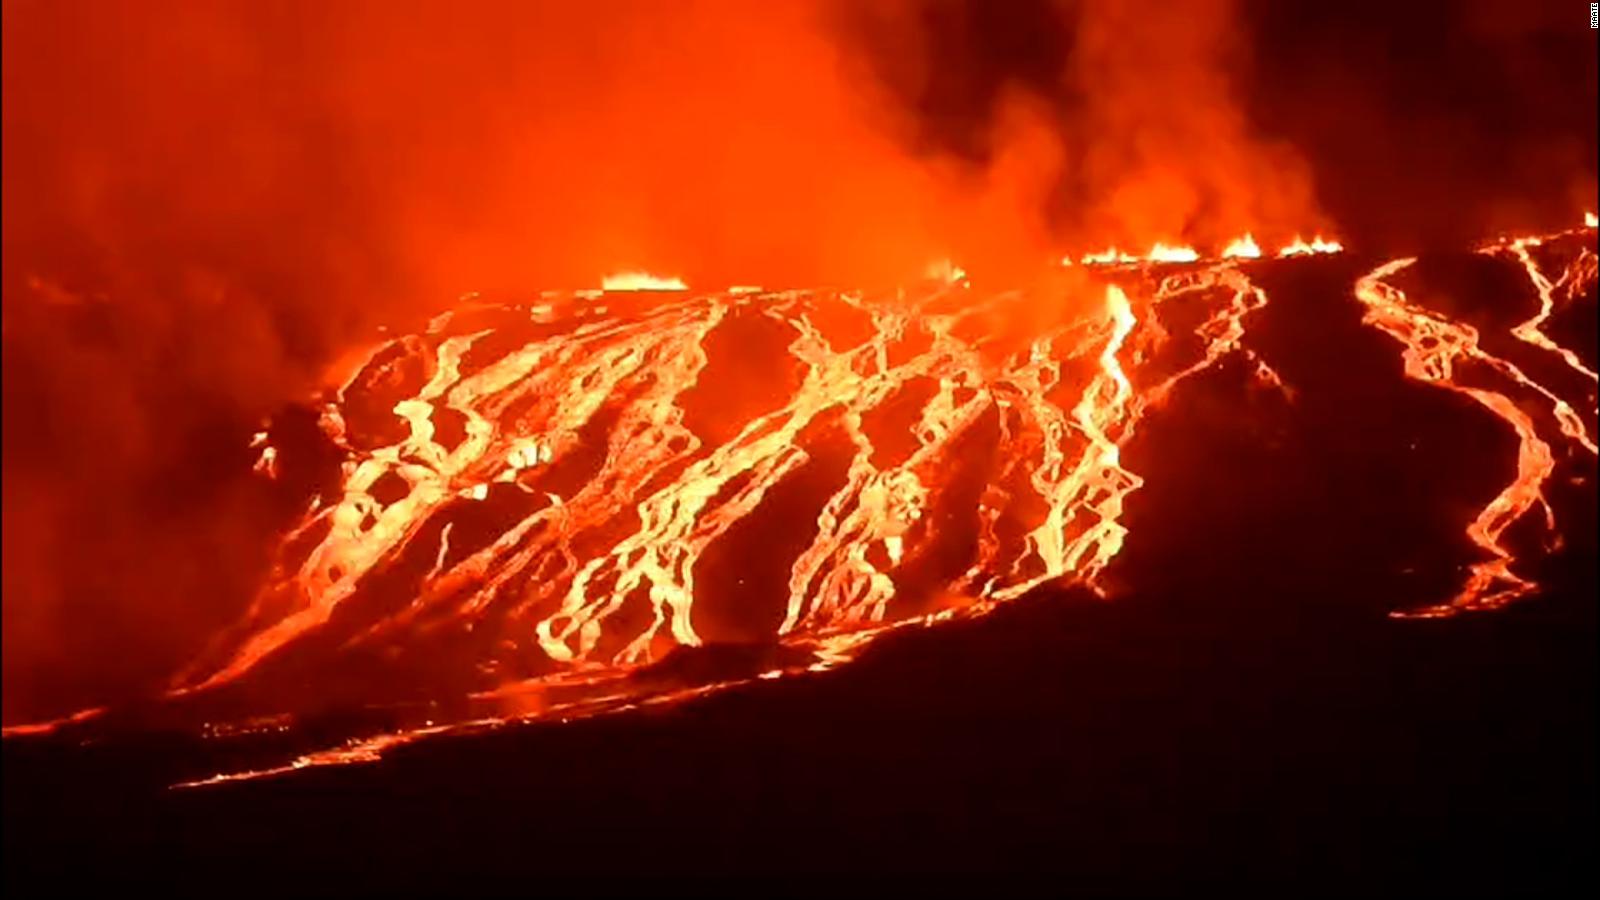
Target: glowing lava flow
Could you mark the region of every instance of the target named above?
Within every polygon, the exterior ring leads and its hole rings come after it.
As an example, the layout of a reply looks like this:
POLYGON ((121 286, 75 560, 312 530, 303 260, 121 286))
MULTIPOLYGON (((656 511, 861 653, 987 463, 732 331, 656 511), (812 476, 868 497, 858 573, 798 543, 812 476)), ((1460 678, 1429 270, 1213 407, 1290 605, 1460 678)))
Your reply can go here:
MULTIPOLYGON (((732 684, 839 666, 887 632, 985 612, 1048 582, 1095 589, 1128 537, 1123 508, 1144 481, 1122 461, 1137 432, 1185 380, 1237 358, 1260 384, 1293 393, 1245 341, 1247 320, 1269 302, 1239 261, 1269 255, 1247 234, 1206 260, 1190 248, 1156 245, 1145 258, 1110 250, 1084 262, 1119 266, 1097 283, 1074 271, 1048 293, 982 294, 949 262, 929 269, 930 283, 888 295, 742 288, 691 296, 677 280, 634 275, 605 285, 632 295, 547 292, 532 306, 465 304, 411 334, 341 360, 342 386, 322 409, 321 430, 343 458, 336 487, 320 494, 280 541, 273 571, 243 621, 171 682, 173 716, 206 715, 210 737, 289 727, 310 685, 340 686, 337 708, 385 712, 347 743, 228 779, 376 758, 389 748, 436 734, 470 732, 535 718, 572 718, 679 700, 732 684), (728 668, 692 668, 729 647, 740 648, 728 668)), ((1414 260, 1383 264, 1355 284, 1366 322, 1400 342, 1406 377, 1472 398, 1518 435, 1517 474, 1465 530, 1485 555, 1448 603, 1405 614, 1427 616, 1502 605, 1536 588, 1516 567, 1505 533, 1537 505, 1555 527, 1543 490, 1557 464, 1555 426, 1542 435, 1534 414, 1547 407, 1574 448, 1595 449, 1582 417, 1555 393, 1480 345, 1478 330, 1411 301, 1392 283, 1414 260)), ((1520 261, 1539 296, 1539 310, 1511 333, 1595 383, 1593 370, 1546 333, 1550 319, 1594 282, 1594 253, 1585 248, 1558 278, 1547 277, 1535 252, 1547 238, 1518 238, 1487 248, 1520 261)), ((261 432, 254 441, 261 476, 293 483, 302 457, 261 432)), ((1340 252, 1339 244, 1319 238, 1286 246, 1278 257, 1340 252)), ((44 733, 96 717, 91 712, 6 733, 44 733)))
MULTIPOLYGON (((1591 416, 1599 412, 1593 383, 1600 379, 1595 370, 1587 367, 1573 350, 1559 345, 1542 328, 1557 310, 1558 304, 1575 302, 1587 285, 1594 283, 1597 273, 1597 255, 1591 248, 1581 247, 1577 256, 1554 282, 1545 276, 1532 251, 1544 245, 1549 238, 1521 237, 1492 244, 1481 251, 1487 254, 1507 253, 1522 265, 1539 298, 1540 306, 1535 315, 1515 326, 1511 333, 1520 340, 1560 357, 1567 366, 1591 382, 1590 392, 1591 416)), ((1579 414, 1567 402, 1541 386, 1535 387, 1552 402, 1563 433, 1581 444, 1593 455, 1600 452, 1579 414)))
MULTIPOLYGON (((1470 397, 1506 422, 1519 438, 1516 476, 1468 525, 1466 535, 1490 558, 1471 566, 1466 582, 1449 602, 1395 615, 1425 617, 1448 615, 1461 610, 1500 607, 1535 590, 1536 584, 1512 570, 1514 555, 1503 540, 1507 529, 1535 506, 1543 509, 1548 530, 1554 531, 1554 515, 1542 491, 1556 464, 1551 445, 1539 436, 1535 422, 1506 392, 1463 383, 1467 370, 1500 378, 1513 387, 1534 393, 1549 401, 1561 432, 1592 454, 1596 448, 1572 407, 1510 362, 1482 349, 1478 329, 1412 302, 1387 280, 1414 265, 1414 258, 1390 261, 1358 280, 1354 294, 1366 309, 1364 320, 1401 342, 1406 376, 1470 397)), ((1538 328, 1550 314, 1552 287, 1529 261, 1525 250, 1539 239, 1519 239, 1508 244, 1528 268, 1541 297, 1541 312, 1512 331, 1518 338, 1560 355, 1572 366, 1578 360, 1548 339, 1538 328)))
POLYGON ((1581 248, 1579 257, 1563 271, 1555 283, 1546 278, 1530 253, 1530 248, 1541 246, 1542 240, 1538 238, 1519 238, 1506 245, 1524 267, 1540 298, 1540 310, 1535 316, 1519 324, 1513 331, 1518 338, 1548 351, 1556 353, 1572 368, 1595 382, 1598 377, 1596 371, 1585 366, 1574 351, 1558 345, 1541 330, 1544 324, 1556 310, 1556 292, 1563 292, 1567 301, 1575 299, 1584 284, 1596 278, 1596 254, 1587 247, 1581 248))
MULTIPOLYGON (((188 697, 249 677, 312 634, 323 651, 423 667, 437 663, 436 647, 472 642, 466 690, 501 716, 584 715, 703 688, 641 687, 630 674, 673 651, 745 633, 771 643, 775 657, 732 681, 837 665, 883 631, 976 613, 1052 580, 1090 585, 1124 544, 1124 499, 1143 482, 1120 461, 1139 424, 1180 382, 1243 349, 1244 319, 1267 299, 1233 264, 1187 268, 1152 287, 1147 279, 1084 289, 1089 296, 973 295, 963 282, 934 285, 917 297, 802 292, 653 297, 621 313, 584 305, 468 308, 374 351, 323 413, 324 430, 347 453, 342 486, 284 538, 275 572, 240 629, 177 679, 173 694, 188 697), (774 606, 764 636, 707 609, 707 578, 739 577, 710 569, 718 549, 783 494, 794 504, 802 483, 815 505, 785 526, 800 537, 781 557, 780 595, 742 601, 774 606), (713 373, 722 354, 744 350, 779 360, 762 403, 725 410, 726 375, 713 373), (1181 297, 1207 311, 1194 344, 1170 340, 1161 310, 1181 297), (1039 322, 1041 303, 1058 308, 1039 322)), ((363 757, 332 750, 301 765, 363 757)), ((1255 359, 1257 377, 1276 384, 1275 373, 1255 359)))

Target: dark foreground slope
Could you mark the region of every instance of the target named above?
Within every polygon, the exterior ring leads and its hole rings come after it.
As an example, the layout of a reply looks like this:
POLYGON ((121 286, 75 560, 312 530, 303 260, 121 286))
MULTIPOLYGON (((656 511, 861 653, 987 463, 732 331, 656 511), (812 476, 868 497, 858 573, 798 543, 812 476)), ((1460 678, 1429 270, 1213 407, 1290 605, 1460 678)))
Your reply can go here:
POLYGON ((1592 459, 1565 458, 1555 497, 1565 546, 1529 566, 1545 590, 1511 609, 1429 622, 1389 619, 1391 606, 1447 597, 1472 555, 1459 530, 1508 476, 1514 444, 1498 422, 1466 400, 1403 381, 1394 345, 1361 325, 1348 288, 1364 261, 1331 260, 1292 270, 1265 266, 1257 277, 1273 298, 1247 339, 1297 391, 1292 403, 1251 391, 1242 370, 1223 366, 1186 389, 1129 450, 1126 463, 1148 479, 1125 516, 1132 533, 1113 574, 1121 593, 1110 603, 1067 590, 1041 591, 980 620, 887 638, 857 663, 825 675, 765 682, 657 711, 417 744, 376 763, 201 790, 166 791, 174 756, 205 752, 186 740, 153 738, 84 746, 9 740, 4 744, 6 887, 135 882, 192 892, 500 889, 520 893, 601 893, 635 879, 699 880, 761 875, 757 889, 828 873, 1037 875, 1054 891, 1141 893, 1251 884, 1313 890, 1588 893, 1596 812, 1595 495, 1592 459))

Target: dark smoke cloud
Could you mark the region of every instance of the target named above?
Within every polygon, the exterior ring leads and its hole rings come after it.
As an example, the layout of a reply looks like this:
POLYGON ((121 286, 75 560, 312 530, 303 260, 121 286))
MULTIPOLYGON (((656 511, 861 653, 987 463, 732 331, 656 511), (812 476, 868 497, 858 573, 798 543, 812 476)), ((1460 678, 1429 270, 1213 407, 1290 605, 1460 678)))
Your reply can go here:
POLYGON ((1328 4, 1291 4, 1254 0, 1245 6, 1259 75, 1249 93, 1254 124, 1293 143, 1314 162, 1319 202, 1354 244, 1398 254, 1427 246, 1456 247, 1489 234, 1568 228, 1596 206, 1596 157, 1600 150, 1600 74, 1596 38, 1587 21, 1588 6, 1558 0, 1328 4))

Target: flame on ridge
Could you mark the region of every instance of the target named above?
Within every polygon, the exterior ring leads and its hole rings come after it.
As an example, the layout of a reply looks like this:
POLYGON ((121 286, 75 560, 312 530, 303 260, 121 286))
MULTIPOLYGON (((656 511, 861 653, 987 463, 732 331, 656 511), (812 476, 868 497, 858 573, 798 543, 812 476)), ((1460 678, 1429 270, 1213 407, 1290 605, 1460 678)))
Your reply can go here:
POLYGON ((949 259, 942 259, 930 264, 924 272, 925 277, 931 280, 943 281, 949 283, 956 283, 966 280, 967 272, 949 259))
POLYGON ((682 291, 688 289, 687 283, 677 277, 665 277, 638 271, 629 271, 606 276, 602 281, 602 288, 607 291, 682 291))
POLYGON ((1113 246, 1102 252, 1085 254, 1082 258, 1082 264, 1089 265, 1124 264, 1138 262, 1138 258, 1120 251, 1113 246))
POLYGON ((1329 253, 1340 253, 1343 249, 1342 244, 1336 241, 1324 240, 1321 235, 1316 235, 1309 244, 1298 236, 1279 251, 1278 256, 1283 257, 1329 253))
POLYGON ((1262 254, 1261 249, 1250 233, 1235 239, 1226 246, 1222 252, 1222 258, 1259 258, 1262 254))
POLYGON ((1157 242, 1147 254, 1146 259, 1157 262, 1194 262, 1200 259, 1199 253, 1191 247, 1185 246, 1170 246, 1157 242))
MULTIPOLYGON (((1121 251, 1114 245, 1103 251, 1084 254, 1079 261, 1084 265, 1130 265, 1143 262, 1164 263, 1189 263, 1207 260, 1195 248, 1183 245, 1173 245, 1157 242, 1146 254, 1140 256, 1121 251)), ((1297 236, 1275 254, 1281 258, 1320 254, 1330 254, 1342 252, 1344 248, 1340 242, 1317 235, 1310 243, 1297 236)), ((1230 241, 1219 253, 1217 259, 1255 259, 1263 256, 1263 251, 1252 235, 1247 233, 1230 241)), ((1063 265, 1072 265, 1071 257, 1062 258, 1063 265)))

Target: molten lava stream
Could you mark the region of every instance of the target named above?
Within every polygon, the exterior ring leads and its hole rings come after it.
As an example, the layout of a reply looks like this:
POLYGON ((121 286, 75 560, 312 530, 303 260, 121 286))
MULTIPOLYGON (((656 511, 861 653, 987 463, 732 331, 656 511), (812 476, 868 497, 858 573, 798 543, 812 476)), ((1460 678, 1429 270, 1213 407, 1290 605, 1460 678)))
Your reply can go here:
MULTIPOLYGON (((1122 505, 1142 480, 1121 465, 1122 448, 1176 384, 1243 349, 1244 319, 1268 300, 1232 262, 1189 267, 1146 288, 1159 262, 1131 270, 1128 286, 1099 287, 1099 309, 1006 337, 993 330, 1042 300, 1019 292, 979 298, 950 278, 909 299, 870 299, 851 294, 662 294, 626 319, 606 313, 505 343, 514 327, 484 328, 442 316, 421 336, 374 351, 323 416, 329 435, 349 452, 341 498, 311 512, 285 539, 276 578, 264 588, 241 638, 181 676, 174 694, 191 697, 253 675, 306 635, 331 631, 337 653, 387 648, 424 666, 441 634, 481 635, 476 698, 514 716, 581 715, 704 690, 637 681, 632 674, 676 647, 701 645, 698 563, 708 549, 812 463, 824 434, 845 454, 838 482, 821 502, 807 543, 789 563, 788 591, 775 639, 796 652, 732 680, 838 665, 883 631, 982 611, 1048 581, 1068 578, 1091 586, 1125 541, 1122 505), (795 375, 767 411, 706 430, 706 374, 732 335, 775 330, 795 375), (947 509, 968 437, 998 428, 983 501, 947 509), (966 569, 929 585, 927 559, 952 552, 941 541, 952 514, 971 518, 978 537, 966 569), (1169 341, 1161 310, 1185 297, 1204 306, 1197 344, 1169 341), (517 510, 485 538, 462 532, 462 516, 493 497, 517 510), (416 587, 398 603, 372 596, 394 571, 415 571, 416 587), (882 430, 908 398, 917 398, 902 438, 882 430), (368 399, 394 390, 405 370, 416 387, 396 401, 368 399), (390 404, 401 429, 370 415, 374 402, 390 404), (842 339, 838 321, 866 324, 865 338, 842 339), (948 599, 929 609, 905 603, 930 593, 948 599), (438 425, 446 412, 462 424, 446 437, 438 425)), ((307 757, 304 764, 360 758, 358 749, 307 757)), ((1186 248, 1159 248, 1161 255, 1188 261, 1186 248)), ((1276 384, 1272 370, 1255 359, 1257 376, 1276 384)))
MULTIPOLYGON (((1480 251, 1489 255, 1504 254, 1514 259, 1522 266, 1539 299, 1539 309, 1533 316, 1514 327, 1511 333, 1520 340, 1559 357, 1568 368, 1582 376, 1589 382, 1589 415, 1591 419, 1600 413, 1600 397, 1596 394, 1597 371, 1584 364, 1576 352, 1559 344, 1544 331, 1544 326, 1561 305, 1571 304, 1582 297, 1585 287, 1594 285, 1597 275, 1597 254, 1587 246, 1580 247, 1578 256, 1564 267, 1559 277, 1553 281, 1547 277, 1532 252, 1546 244, 1549 237, 1521 237, 1494 243, 1480 251)), ((1540 386, 1541 391, 1552 401, 1563 432, 1569 438, 1580 443, 1593 455, 1600 452, 1582 417, 1567 402, 1540 386)))
MULTIPOLYGON (((1595 445, 1577 412, 1554 392, 1530 378, 1515 365, 1482 349, 1478 329, 1416 304, 1389 281, 1412 266, 1415 258, 1388 261, 1357 281, 1354 294, 1366 309, 1364 321, 1401 342, 1405 374, 1412 379, 1467 396, 1502 419, 1516 434, 1519 446, 1515 478, 1486 505, 1466 529, 1467 537, 1489 557, 1471 566, 1465 583, 1450 601, 1394 615, 1432 618, 1468 609, 1497 608, 1533 592, 1538 586, 1512 569, 1516 554, 1505 544, 1505 531, 1535 506, 1543 510, 1547 531, 1554 534, 1556 523, 1543 489, 1557 463, 1550 443, 1541 438, 1536 422, 1507 392, 1513 390, 1529 392, 1548 402, 1561 434, 1588 454, 1595 454, 1595 445), (1507 385, 1499 390, 1464 382, 1470 376, 1493 378, 1507 385)), ((1526 257, 1526 241, 1508 243, 1528 267, 1541 298, 1541 312, 1513 330, 1518 338, 1555 353, 1580 369, 1576 356, 1556 345, 1538 329, 1551 313, 1551 287, 1526 257)))
MULTIPOLYGON (((467 706, 443 723, 437 706, 393 706, 406 692, 384 693, 385 676, 362 678, 364 706, 397 710, 394 729, 246 775, 375 757, 386 747, 443 731, 493 727, 509 719, 582 716, 691 696, 724 684, 840 665, 886 631, 981 613, 1048 581, 1069 580, 1097 589, 1098 576, 1124 545, 1123 504, 1143 480, 1122 465, 1122 450, 1178 383, 1240 353, 1262 382, 1284 388, 1275 372, 1242 345, 1247 317, 1268 301, 1232 259, 1195 263, 1192 249, 1159 245, 1086 294, 974 293, 952 265, 921 292, 881 298, 821 292, 685 294, 674 280, 637 276, 531 307, 468 306, 434 319, 425 333, 374 347, 322 412, 321 427, 346 456, 341 484, 283 537, 275 569, 243 622, 176 678, 170 695, 179 710, 243 681, 272 708, 245 710, 243 723, 295 711, 305 683, 343 684, 348 660, 383 660, 394 678, 411 684, 440 671, 439 684, 465 688, 467 706), (808 521, 790 520, 801 541, 782 562, 788 574, 770 645, 742 669, 682 679, 657 665, 675 649, 705 644, 704 559, 711 549, 826 459, 833 467, 808 521), (727 402, 725 367, 778 359, 762 397, 727 402), (1173 341, 1167 311, 1203 316, 1188 339, 1173 341)), ((272 478, 284 451, 258 435, 262 474, 272 478)), ((222 722, 207 734, 252 733, 222 722)), ((1230 256, 1260 253, 1244 238, 1230 256)))

